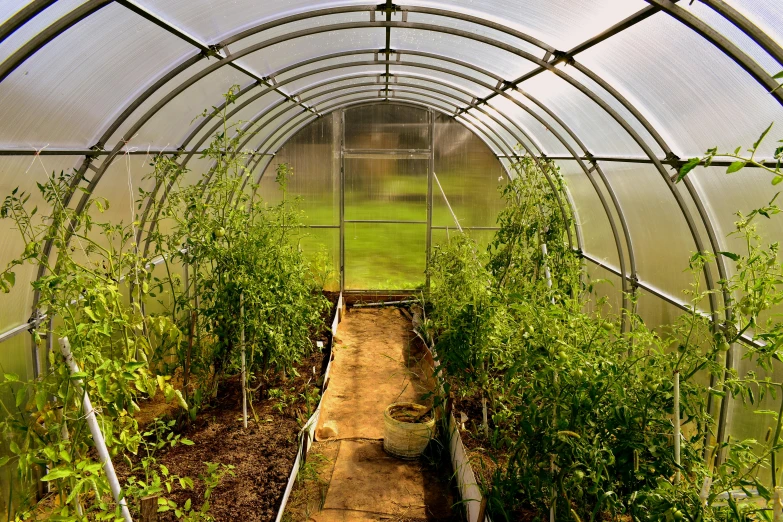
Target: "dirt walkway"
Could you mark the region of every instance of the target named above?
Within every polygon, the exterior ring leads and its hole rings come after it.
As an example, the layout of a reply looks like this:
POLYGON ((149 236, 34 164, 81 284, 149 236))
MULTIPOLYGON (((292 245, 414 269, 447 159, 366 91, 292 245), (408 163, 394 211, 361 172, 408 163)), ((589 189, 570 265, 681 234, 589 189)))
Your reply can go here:
POLYGON ((454 502, 446 480, 424 460, 405 461, 391 457, 382 450, 383 412, 388 404, 397 401, 428 402, 424 396, 431 390, 430 374, 411 350, 413 336, 410 323, 396 308, 384 309, 354 309, 348 313, 341 324, 333 350, 334 356, 329 383, 323 399, 317 438, 331 442, 316 444, 311 454, 327 443, 330 449, 322 454, 318 471, 324 486, 318 508, 299 519, 315 522, 410 521, 444 521, 459 520, 450 509, 454 502))

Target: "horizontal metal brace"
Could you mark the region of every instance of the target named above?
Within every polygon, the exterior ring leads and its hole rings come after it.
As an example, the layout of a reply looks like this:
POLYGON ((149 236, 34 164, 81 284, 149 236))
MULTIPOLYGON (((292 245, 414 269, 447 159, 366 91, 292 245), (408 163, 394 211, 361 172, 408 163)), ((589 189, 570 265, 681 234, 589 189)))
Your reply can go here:
MULTIPOLYGON (((630 163, 653 164, 653 160, 645 157, 600 156, 581 156, 579 160, 592 162, 597 161, 630 163)), ((665 165, 674 166, 679 167, 688 160, 663 158, 659 158, 658 161, 665 165)), ((710 166, 723 167, 727 167, 732 164, 735 160, 713 160, 710 166)), ((540 157, 552 160, 576 160, 573 156, 556 155, 542 156, 540 157)), ((757 162, 767 167, 774 168, 778 165, 777 161, 772 159, 766 159, 762 160, 756 159, 757 162)), ((506 155, 498 155, 499 158, 513 158, 512 156, 506 155)), ((748 168, 753 168, 753 165, 747 165, 748 168)))
POLYGON ((368 224, 407 224, 426 225, 428 221, 413 221, 391 220, 353 220, 345 219, 343 223, 368 224))

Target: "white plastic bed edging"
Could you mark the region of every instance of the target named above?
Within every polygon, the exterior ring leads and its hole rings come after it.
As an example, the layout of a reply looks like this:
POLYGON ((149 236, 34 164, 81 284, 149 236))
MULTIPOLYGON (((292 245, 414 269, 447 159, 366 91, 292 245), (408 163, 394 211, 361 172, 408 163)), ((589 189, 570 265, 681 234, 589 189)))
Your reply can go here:
MULTIPOLYGON (((457 485, 466 514, 467 522, 491 522, 490 518, 486 513, 483 521, 479 521, 480 509, 483 498, 458 428, 453 414, 449 412, 449 430, 448 439, 452 468, 457 481, 457 485)), ((440 365, 433 348, 428 347, 425 341, 425 346, 433 360, 434 368, 437 369, 440 365)), ((443 393, 442 384, 439 379, 440 392, 443 393)))
MULTIPOLYGON (((478 522, 480 507, 482 500, 482 495, 480 490, 466 450, 464 446, 454 417, 450 413, 449 418, 449 446, 452 466, 456 477, 458 489, 466 512, 468 522, 478 522)), ((491 522, 489 516, 485 515, 484 522, 491 522)))
POLYGON ((279 510, 274 522, 281 522, 292 490, 299 471, 300 465, 302 458, 310 449, 314 440, 314 433, 320 416, 321 402, 323 398, 323 392, 328 383, 328 379, 333 359, 334 341, 340 322, 343 303, 343 297, 341 293, 338 299, 337 307, 334 319, 331 326, 332 339, 331 344, 331 353, 323 379, 322 395, 317 408, 299 433, 299 444, 296 457, 283 496, 279 510))

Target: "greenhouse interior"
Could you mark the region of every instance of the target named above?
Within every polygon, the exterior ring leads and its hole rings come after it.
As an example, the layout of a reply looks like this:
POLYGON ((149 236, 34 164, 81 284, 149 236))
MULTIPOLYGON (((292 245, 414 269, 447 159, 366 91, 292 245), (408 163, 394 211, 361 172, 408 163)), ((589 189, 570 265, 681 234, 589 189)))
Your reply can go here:
POLYGON ((0 0, 0 520, 82 521, 422 522, 783 521, 783 227, 778 186, 783 180, 783 1, 773 0, 386 0, 374 4, 351 0, 0 0))

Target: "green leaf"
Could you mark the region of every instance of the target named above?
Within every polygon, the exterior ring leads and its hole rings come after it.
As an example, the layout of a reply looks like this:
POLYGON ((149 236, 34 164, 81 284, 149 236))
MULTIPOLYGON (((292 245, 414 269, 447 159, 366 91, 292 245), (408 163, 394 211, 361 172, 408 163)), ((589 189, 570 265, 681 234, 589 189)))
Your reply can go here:
POLYGON ((726 173, 729 174, 737 172, 747 165, 745 161, 736 161, 732 163, 731 163, 729 167, 727 169, 726 173))
POLYGON ((755 151, 759 146, 766 136, 771 129, 774 124, 774 122, 773 122, 764 130, 756 142, 754 142, 753 147, 753 151, 755 151))
POLYGON ((772 185, 777 185, 783 181, 783 176, 779 175, 776 175, 772 180, 772 185))
POLYGON ((6 382, 18 382, 19 378, 17 374, 11 373, 6 373, 2 375, 4 375, 6 382))
POLYGON ((0 467, 4 466, 10 461, 10 457, 8 456, 2 456, 4 457, 0 457, 0 467))
POLYGON ((736 262, 740 260, 740 256, 734 253, 726 251, 719 251, 718 253, 736 262))
POLYGON ((16 407, 18 408, 23 404, 24 404, 26 397, 26 388, 23 387, 16 391, 16 407))
POLYGON ((15 273, 13 272, 5 272, 3 275, 5 280, 13 287, 15 284, 15 273))
POLYGON ((701 158, 695 157, 697 158, 691 158, 680 168, 678 176, 676 181, 678 182, 682 180, 687 174, 700 164, 701 158))
POLYGON ((84 313, 88 315, 93 321, 97 322, 98 320, 95 315, 93 311, 90 307, 84 307, 84 313))
POLYGON ((783 79, 783 71, 781 71, 773 76, 774 79, 783 79))
POLYGON ((49 481, 68 477, 73 475, 72 470, 65 468, 57 468, 52 470, 45 476, 41 480, 45 481, 49 481))

